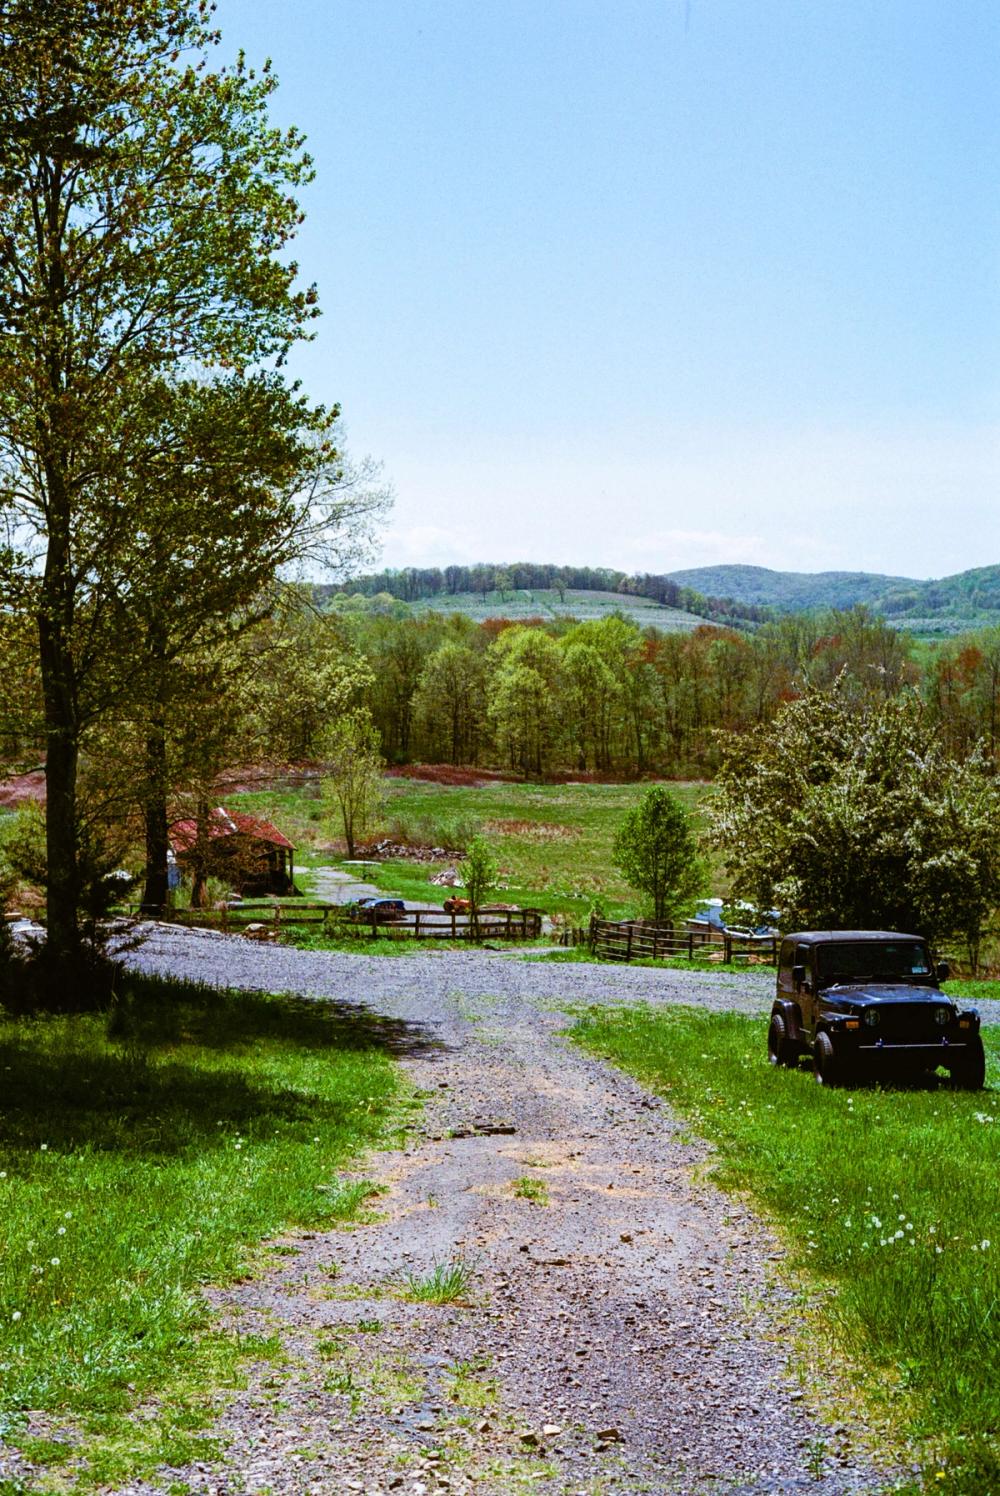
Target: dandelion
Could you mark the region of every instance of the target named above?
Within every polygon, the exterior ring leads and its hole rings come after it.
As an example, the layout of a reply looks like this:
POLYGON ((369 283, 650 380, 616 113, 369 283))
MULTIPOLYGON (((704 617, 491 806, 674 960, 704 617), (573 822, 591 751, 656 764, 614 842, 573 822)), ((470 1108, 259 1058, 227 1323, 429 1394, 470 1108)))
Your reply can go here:
POLYGON ((240 1150, 242 1147, 242 1142, 238 1141, 234 1145, 236 1150, 240 1150))
POLYGON ((317 1136, 313 1138, 314 1143, 319 1143, 321 1140, 319 1136, 317 1136))
POLYGON ((983 1239, 980 1244, 980 1249, 984 1251, 988 1250, 991 1244, 989 1239, 983 1239))
POLYGON ((48 1151, 48 1144, 43 1142, 40 1146, 40 1151, 48 1151))
POLYGON ((0 1170, 0 1178, 6 1178, 7 1176, 7 1172, 6 1170, 2 1170, 1 1172, 0 1170))
POLYGON ((67 1210, 64 1214, 64 1219, 72 1219, 72 1212, 67 1210))
POLYGON ((13 1322, 19 1321, 22 1317, 22 1312, 19 1310, 14 1310, 11 1317, 13 1322))
POLYGON ((60 1258, 57 1256, 55 1256, 50 1259, 50 1265, 55 1267, 60 1265, 60 1258))
POLYGON ((61 1236, 66 1234, 66 1226, 60 1226, 57 1230, 57 1234, 61 1236))
POLYGON ((894 1235, 894 1240, 899 1240, 903 1238, 904 1234, 902 1230, 897 1230, 894 1235))

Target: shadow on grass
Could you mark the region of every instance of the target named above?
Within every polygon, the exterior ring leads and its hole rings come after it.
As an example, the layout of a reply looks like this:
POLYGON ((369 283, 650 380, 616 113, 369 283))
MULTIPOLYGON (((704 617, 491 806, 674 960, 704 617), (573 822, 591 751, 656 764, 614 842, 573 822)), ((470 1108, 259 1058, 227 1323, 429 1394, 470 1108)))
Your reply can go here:
POLYGON ((319 1119, 341 1126, 361 1105, 381 1110, 381 1098, 354 1095, 333 1099, 318 1095, 306 1076, 301 1086, 275 1081, 268 1064, 277 1052, 296 1050, 306 1060, 345 1053, 400 1056, 438 1052, 444 1047, 424 1028, 346 1004, 226 992, 193 984, 129 975, 109 1016, 0 1020, 0 1144, 19 1149, 46 1148, 52 1152, 71 1152, 81 1148, 141 1155, 173 1155, 214 1144, 230 1146, 234 1130, 249 1139, 272 1136, 276 1124, 300 1126, 310 1135, 319 1119), (240 1056, 240 1064, 228 1064, 229 1056, 240 1056))

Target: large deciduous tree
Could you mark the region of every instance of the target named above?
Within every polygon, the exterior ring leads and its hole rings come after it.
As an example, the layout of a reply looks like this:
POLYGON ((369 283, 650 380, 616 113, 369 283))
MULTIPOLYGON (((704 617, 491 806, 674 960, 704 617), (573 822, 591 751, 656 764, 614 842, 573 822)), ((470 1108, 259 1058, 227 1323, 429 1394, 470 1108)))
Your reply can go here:
POLYGON ((108 508, 143 459, 148 430, 143 415, 150 384, 178 371, 243 374, 285 354, 313 313, 313 291, 296 287, 297 267, 283 253, 300 219, 294 192, 312 173, 299 134, 270 127, 266 108, 275 83, 267 68, 256 76, 241 57, 231 66, 212 66, 213 33, 209 0, 8 0, 0 12, 0 496, 35 551, 34 608, 38 632, 46 746, 49 954, 58 962, 75 957, 80 883, 76 789, 81 736, 91 707, 86 693, 94 658, 80 642, 79 621, 108 565, 114 539, 128 530, 108 508))
POLYGON ((861 704, 836 689, 810 692, 781 709, 773 721, 729 742, 710 813, 710 828, 732 878, 733 894, 763 908, 778 907, 784 928, 882 928, 922 933, 932 939, 964 937, 975 961, 981 930, 1000 900, 1000 783, 992 760, 974 754, 960 761, 951 757, 936 734, 926 710, 915 697, 861 704))

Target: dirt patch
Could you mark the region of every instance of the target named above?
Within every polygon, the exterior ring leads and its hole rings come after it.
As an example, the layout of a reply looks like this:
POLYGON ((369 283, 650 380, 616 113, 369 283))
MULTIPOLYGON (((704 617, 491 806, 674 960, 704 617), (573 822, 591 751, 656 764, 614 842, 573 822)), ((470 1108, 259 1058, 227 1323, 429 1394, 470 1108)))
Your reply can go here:
POLYGON ((44 769, 38 769, 22 774, 12 776, 0 782, 0 809, 16 809, 31 801, 44 805, 46 801, 46 778, 44 769))
POLYGON ((508 771, 500 771, 445 764, 412 764, 393 766, 386 770, 387 777, 395 777, 451 786, 483 787, 496 782, 517 782, 520 776, 508 771))

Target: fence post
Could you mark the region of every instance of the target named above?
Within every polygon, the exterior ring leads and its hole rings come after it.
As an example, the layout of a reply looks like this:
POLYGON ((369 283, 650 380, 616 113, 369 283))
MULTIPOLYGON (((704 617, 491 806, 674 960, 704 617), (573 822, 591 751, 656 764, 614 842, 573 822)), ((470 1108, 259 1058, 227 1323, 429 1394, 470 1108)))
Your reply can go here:
POLYGON ((626 962, 630 962, 632 954, 633 932, 633 925, 629 922, 627 933, 626 962))
POLYGON ((693 961, 694 939, 694 933, 689 931, 688 936, 688 957, 689 961, 693 961))
POLYGON ((726 964, 731 964, 732 958, 732 939, 728 934, 724 934, 724 960, 726 964))
POLYGON ((457 938, 456 929, 456 914, 453 907, 450 914, 451 924, 451 937, 453 940, 457 938))
POLYGON ((377 939, 377 922, 378 924, 377 914, 374 907, 371 912, 371 939, 377 939))
POLYGON ((420 917, 421 911, 418 909, 414 911, 414 940, 420 940, 420 917))

